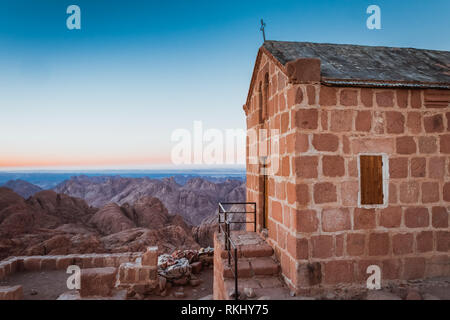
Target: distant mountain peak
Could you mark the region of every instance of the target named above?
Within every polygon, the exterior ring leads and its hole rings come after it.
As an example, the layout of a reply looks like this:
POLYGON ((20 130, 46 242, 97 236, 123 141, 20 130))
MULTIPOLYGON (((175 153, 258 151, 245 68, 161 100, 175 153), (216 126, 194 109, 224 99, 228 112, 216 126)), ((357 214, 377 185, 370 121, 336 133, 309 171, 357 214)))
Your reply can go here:
POLYGON ((3 185, 3 186, 12 190, 21 196, 26 199, 43 190, 43 189, 38 186, 35 185, 23 180, 19 179, 15 180, 10 180, 3 185))

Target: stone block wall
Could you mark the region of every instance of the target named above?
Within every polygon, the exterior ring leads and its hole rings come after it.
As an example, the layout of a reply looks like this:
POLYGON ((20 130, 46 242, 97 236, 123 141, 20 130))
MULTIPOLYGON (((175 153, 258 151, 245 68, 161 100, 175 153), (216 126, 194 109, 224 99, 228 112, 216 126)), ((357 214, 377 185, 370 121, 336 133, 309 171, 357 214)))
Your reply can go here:
MULTIPOLYGON (((282 272, 288 284, 295 290, 331 286, 343 283, 363 283, 368 276, 366 272, 367 265, 376 264, 382 268, 382 279, 412 279, 450 274, 450 237, 449 224, 450 190, 450 92, 445 90, 331 87, 315 82, 296 83, 288 78, 282 66, 261 49, 256 64, 252 88, 245 107, 248 129, 271 128, 280 130, 280 165, 277 173, 268 177, 269 215, 268 228, 269 234, 268 241, 273 247, 282 267, 282 272), (359 182, 358 157, 362 154, 379 154, 387 157, 389 183, 385 191, 386 205, 366 209, 358 204, 359 182), (261 119, 260 85, 267 76, 269 80, 266 119, 261 119)), ((247 162, 247 200, 258 202, 258 223, 261 227, 263 201, 263 181, 259 165, 247 162)), ((248 140, 247 151, 260 143, 248 140)))
POLYGON ((29 256, 13 257, 0 261, 0 280, 16 272, 23 271, 59 270, 66 270, 69 265, 78 265, 81 269, 94 268, 113 267, 118 268, 122 263, 133 262, 144 254, 136 251, 132 253, 100 254, 83 254, 44 256, 29 256))
POLYGON ((126 262, 121 264, 119 268, 119 274, 117 280, 117 287, 126 287, 138 285, 142 285, 152 289, 156 287, 157 283, 158 273, 158 247, 149 247, 143 255, 134 262, 126 262))

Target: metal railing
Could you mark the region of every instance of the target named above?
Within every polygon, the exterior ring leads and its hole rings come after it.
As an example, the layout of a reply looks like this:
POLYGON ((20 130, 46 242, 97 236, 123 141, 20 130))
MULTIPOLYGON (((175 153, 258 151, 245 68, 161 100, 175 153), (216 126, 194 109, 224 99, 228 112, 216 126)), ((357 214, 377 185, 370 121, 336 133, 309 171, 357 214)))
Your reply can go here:
POLYGON ((236 244, 231 237, 231 224, 253 224, 255 233, 256 231, 256 202, 237 202, 233 203, 229 202, 223 202, 219 204, 219 212, 218 217, 219 233, 223 233, 224 237, 224 243, 227 254, 228 265, 234 277, 234 299, 239 300, 238 283, 238 248, 236 244), (226 210, 224 206, 228 206, 229 205, 245 205, 245 211, 230 211, 226 210), (232 221, 230 218, 230 214, 245 214, 245 221, 232 221), (253 221, 247 221, 247 214, 253 214, 253 221), (252 206, 253 210, 249 211, 247 210, 247 206, 252 206), (234 270, 232 266, 231 260, 233 260, 234 270))

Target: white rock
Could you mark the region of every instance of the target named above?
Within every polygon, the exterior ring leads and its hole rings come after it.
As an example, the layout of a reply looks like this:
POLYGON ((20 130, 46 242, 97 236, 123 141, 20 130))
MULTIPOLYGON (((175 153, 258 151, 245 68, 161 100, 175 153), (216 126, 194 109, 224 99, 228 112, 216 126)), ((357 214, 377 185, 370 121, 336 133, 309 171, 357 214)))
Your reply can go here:
POLYGON ((80 295, 78 291, 69 291, 60 295, 57 299, 58 300, 81 300, 80 295))
POLYGON ((246 287, 245 289, 244 287, 244 292, 247 297, 250 298, 254 298, 256 296, 255 292, 253 288, 246 287))

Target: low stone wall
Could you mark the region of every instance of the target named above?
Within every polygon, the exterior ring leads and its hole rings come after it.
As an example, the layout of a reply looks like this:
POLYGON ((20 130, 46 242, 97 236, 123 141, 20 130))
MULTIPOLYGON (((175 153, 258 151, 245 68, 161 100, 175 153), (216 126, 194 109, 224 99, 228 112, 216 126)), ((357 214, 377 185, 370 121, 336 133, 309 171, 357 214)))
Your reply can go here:
POLYGON ((141 286, 145 286, 147 291, 150 291, 155 288, 158 284, 158 247, 149 247, 145 253, 139 258, 134 262, 130 262, 122 263, 119 268, 116 286, 119 287, 141 286))
POLYGON ((16 272, 25 271, 63 270, 66 270, 69 265, 77 265, 82 269, 112 267, 118 268, 122 263, 135 262, 137 258, 142 257, 143 253, 139 252, 134 252, 132 253, 97 254, 80 254, 64 255, 42 256, 29 256, 13 257, 0 261, 0 280, 16 272))

